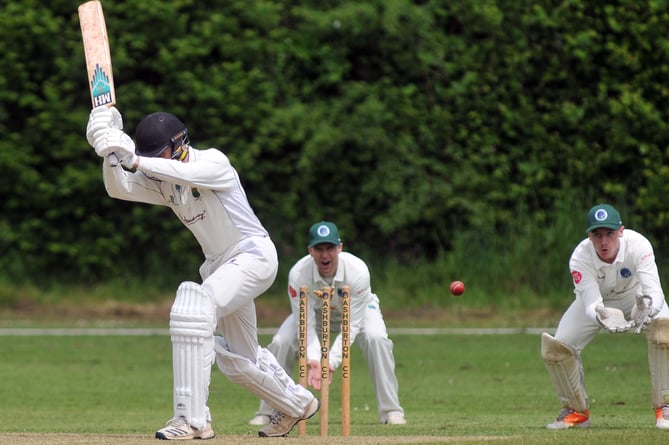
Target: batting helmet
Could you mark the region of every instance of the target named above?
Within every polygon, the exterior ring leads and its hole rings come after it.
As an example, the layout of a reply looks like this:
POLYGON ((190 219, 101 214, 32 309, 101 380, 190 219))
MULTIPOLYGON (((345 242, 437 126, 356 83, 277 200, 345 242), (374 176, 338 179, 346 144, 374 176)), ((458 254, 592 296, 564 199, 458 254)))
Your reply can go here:
POLYGON ((184 146, 188 141, 188 135, 186 126, 175 116, 166 112, 155 112, 144 117, 137 126, 135 134, 136 149, 136 153, 141 156, 152 157, 158 157, 169 147, 172 151, 172 158, 178 158, 183 159, 186 152, 184 146))

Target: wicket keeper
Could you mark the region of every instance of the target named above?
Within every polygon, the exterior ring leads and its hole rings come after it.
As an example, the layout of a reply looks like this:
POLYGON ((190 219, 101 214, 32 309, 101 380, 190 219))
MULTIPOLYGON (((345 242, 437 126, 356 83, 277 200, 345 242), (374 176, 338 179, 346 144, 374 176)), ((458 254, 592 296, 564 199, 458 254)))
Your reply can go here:
MULTIPOLYGON (((287 373, 291 373, 298 353, 299 288, 306 285, 309 289, 307 335, 308 383, 316 389, 320 389, 320 327, 317 323, 321 320, 321 301, 313 292, 327 286, 334 287, 330 321, 331 331, 336 334, 331 346, 329 355, 330 375, 342 362, 340 289, 345 285, 350 286, 350 343, 358 345, 363 352, 375 390, 379 420, 383 423, 401 425, 406 423, 403 409, 400 404, 398 394, 398 381, 394 372, 395 364, 393 352, 393 343, 389 338, 377 295, 372 292, 369 269, 363 260, 348 252, 344 252, 337 226, 330 221, 322 221, 312 225, 308 233, 308 254, 299 260, 289 271, 288 294, 292 312, 282 324, 267 347, 276 357, 287 373)), ((256 415, 249 423, 253 425, 262 425, 270 421, 271 408, 263 400, 256 415)))
POLYGON ((661 285, 652 245, 647 238, 635 231, 624 228, 619 212, 609 204, 599 204, 592 207, 587 214, 586 238, 577 245, 570 258, 569 267, 573 282, 575 298, 560 320, 554 337, 544 332, 541 339, 541 354, 563 409, 554 422, 548 424, 547 429, 587 428, 590 424, 590 406, 585 387, 581 352, 601 330, 612 333, 645 332, 652 390, 652 406, 655 412, 657 429, 669 430, 669 311, 661 285))

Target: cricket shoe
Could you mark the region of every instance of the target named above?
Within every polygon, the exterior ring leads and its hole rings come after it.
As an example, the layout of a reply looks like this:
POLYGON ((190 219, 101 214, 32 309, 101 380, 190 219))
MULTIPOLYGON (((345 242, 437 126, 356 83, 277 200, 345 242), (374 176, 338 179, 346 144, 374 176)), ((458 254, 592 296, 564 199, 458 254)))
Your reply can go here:
POLYGON ((400 411, 392 411, 387 414, 387 415, 385 423, 391 425, 402 425, 406 424, 406 420, 402 412, 400 411))
POLYGON ((194 427, 189 424, 183 416, 180 417, 171 419, 166 425, 166 426, 155 432, 155 438, 163 440, 180 440, 203 439, 210 439, 216 436, 212 428, 210 422, 207 422, 203 429, 199 429, 194 427))
POLYGON ((655 409, 656 417, 656 428, 663 430, 669 430, 669 404, 664 404, 655 409))
POLYGON ((561 429, 567 429, 572 427, 585 428, 590 427, 589 410, 581 413, 570 408, 564 408, 557 418, 555 422, 546 425, 546 428, 554 430, 561 429))
POLYGON ((249 425, 262 426, 266 425, 268 424, 270 420, 270 416, 269 415, 259 414, 252 418, 248 423, 249 425))
POLYGON ((320 407, 320 402, 318 399, 314 398, 307 407, 304 414, 300 417, 292 417, 280 411, 275 410, 269 420, 269 423, 257 433, 261 437, 283 437, 288 435, 299 421, 308 419, 316 413, 320 407))

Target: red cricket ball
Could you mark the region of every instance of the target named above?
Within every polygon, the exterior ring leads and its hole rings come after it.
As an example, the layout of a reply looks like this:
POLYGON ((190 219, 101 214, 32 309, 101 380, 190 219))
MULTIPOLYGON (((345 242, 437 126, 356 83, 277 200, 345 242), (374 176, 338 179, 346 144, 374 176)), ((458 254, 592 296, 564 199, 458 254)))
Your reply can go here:
POLYGON ((465 286, 463 282, 459 281, 452 281, 450 285, 450 291, 452 295, 458 296, 464 293, 465 289, 465 286))

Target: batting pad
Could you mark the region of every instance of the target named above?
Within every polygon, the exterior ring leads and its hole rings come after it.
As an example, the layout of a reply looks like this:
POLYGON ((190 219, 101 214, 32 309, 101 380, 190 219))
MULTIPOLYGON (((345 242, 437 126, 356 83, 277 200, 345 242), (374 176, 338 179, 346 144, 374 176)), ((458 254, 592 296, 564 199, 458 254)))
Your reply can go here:
POLYGON ((650 323, 647 329, 648 357, 652 388, 652 397, 653 407, 658 407, 664 404, 669 404, 669 318, 657 318, 650 323))
POLYGON ((582 362, 579 354, 574 348, 566 344, 555 339, 547 333, 543 333, 541 339, 541 354, 557 394, 563 406, 582 412, 587 411, 589 403, 585 389, 582 362))
POLYGON ((308 390, 297 384, 293 380, 279 364, 274 356, 265 348, 259 347, 255 363, 230 351, 223 337, 215 336, 216 363, 219 368, 231 382, 239 384, 276 409, 292 417, 299 417, 303 415, 308 404, 315 398, 308 390))
POLYGON ((174 417, 184 416, 191 426, 201 429, 205 426, 210 417, 207 402, 211 368, 214 359, 213 342, 213 334, 216 326, 215 307, 210 296, 197 284, 192 282, 183 282, 177 290, 176 297, 170 313, 170 331, 173 355, 174 397, 174 417))

